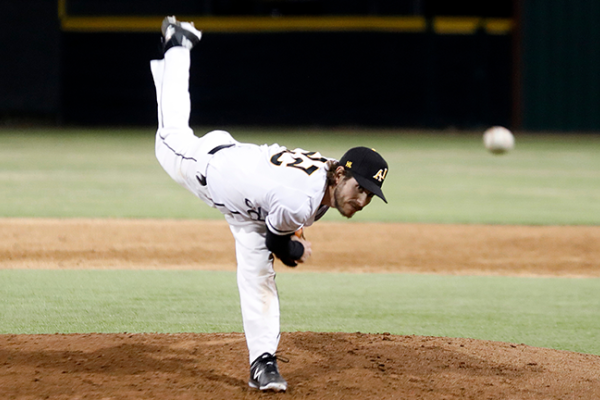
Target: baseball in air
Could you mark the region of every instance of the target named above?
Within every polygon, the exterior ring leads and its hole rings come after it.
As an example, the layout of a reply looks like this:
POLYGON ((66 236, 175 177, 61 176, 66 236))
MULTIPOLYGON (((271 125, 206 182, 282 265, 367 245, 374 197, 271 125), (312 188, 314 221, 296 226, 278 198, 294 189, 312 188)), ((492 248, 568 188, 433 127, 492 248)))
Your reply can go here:
POLYGON ((499 126, 495 126, 488 129, 484 132, 483 137, 484 146, 491 152, 495 154, 502 154, 514 148, 515 140, 513 135, 511 131, 506 128, 499 126))

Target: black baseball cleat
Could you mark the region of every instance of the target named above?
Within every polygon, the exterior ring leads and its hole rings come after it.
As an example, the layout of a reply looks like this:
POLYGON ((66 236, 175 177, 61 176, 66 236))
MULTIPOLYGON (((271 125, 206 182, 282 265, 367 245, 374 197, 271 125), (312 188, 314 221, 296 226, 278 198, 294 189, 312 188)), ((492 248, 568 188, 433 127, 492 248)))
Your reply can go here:
POLYGON ((251 364, 250 373, 249 386, 264 391, 270 390, 279 392, 282 391, 286 391, 287 387, 287 382, 283 379, 278 370, 277 361, 277 357, 268 353, 265 353, 260 356, 251 364))
POLYGON ((172 47, 177 46, 181 46, 191 50, 201 40, 202 33, 195 28, 193 22, 180 22, 173 16, 168 16, 164 18, 161 28, 163 38, 163 50, 165 52, 172 47))

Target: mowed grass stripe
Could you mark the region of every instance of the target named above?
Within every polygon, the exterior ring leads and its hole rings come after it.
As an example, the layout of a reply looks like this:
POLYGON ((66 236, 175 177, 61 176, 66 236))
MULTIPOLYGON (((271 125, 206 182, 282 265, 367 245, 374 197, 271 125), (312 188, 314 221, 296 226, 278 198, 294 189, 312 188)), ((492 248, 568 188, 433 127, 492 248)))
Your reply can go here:
MULTIPOLYGON (((339 158, 349 147, 362 145, 377 148, 385 157, 391 167, 383 189, 390 204, 374 199, 372 204, 354 217, 353 221, 499 224, 600 225, 600 135, 516 135, 516 150, 502 156, 494 156, 483 148, 481 134, 473 132, 450 133, 441 131, 366 130, 255 130, 232 128, 231 132, 239 141, 263 144, 279 143, 290 148, 298 147, 319 152, 328 157, 339 158)), ((0 135, 0 217, 222 218, 219 212, 207 206, 171 180, 158 164, 154 155, 154 127, 134 130, 4 130, 0 135)), ((344 219, 334 211, 324 216, 325 220, 338 221, 344 219)), ((195 128, 199 136, 210 129, 195 128)))
MULTIPOLYGON (((393 334, 407 334, 473 338, 517 343, 600 355, 597 333, 600 329, 600 279, 535 278, 386 274, 282 273, 277 278, 280 294, 283 331, 389 332, 393 334)), ((234 272, 189 271, 62 270, 0 270, 0 333, 9 334, 110 332, 242 332, 242 327, 234 272)))

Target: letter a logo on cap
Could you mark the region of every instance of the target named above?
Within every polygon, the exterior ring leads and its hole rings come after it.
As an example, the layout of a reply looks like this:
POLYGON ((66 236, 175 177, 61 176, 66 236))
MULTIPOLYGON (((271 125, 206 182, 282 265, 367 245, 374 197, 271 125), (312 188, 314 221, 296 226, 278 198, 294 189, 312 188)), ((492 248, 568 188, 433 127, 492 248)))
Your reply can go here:
POLYGON ((388 171, 388 165, 381 155, 369 148, 365 147, 355 147, 348 150, 340 159, 339 164, 345 166, 346 169, 362 188, 381 198, 384 202, 388 203, 381 188, 388 171))
POLYGON ((381 169, 372 177, 375 179, 380 182, 381 182, 384 180, 388 170, 386 167, 385 169, 381 169))

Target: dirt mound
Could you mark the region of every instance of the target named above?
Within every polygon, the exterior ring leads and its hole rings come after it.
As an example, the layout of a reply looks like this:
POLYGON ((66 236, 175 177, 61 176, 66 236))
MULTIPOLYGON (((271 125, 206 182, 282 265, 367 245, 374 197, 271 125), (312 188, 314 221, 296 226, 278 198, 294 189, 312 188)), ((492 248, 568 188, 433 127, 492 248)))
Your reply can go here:
MULTIPOLYGON (((243 334, 83 334, 61 335, 0 335, 0 399, 111 399, 243 399, 266 398, 347 400, 380 399, 600 399, 600 357, 512 344, 473 340, 378 334, 308 333, 283 333, 279 350, 291 361, 279 366, 290 387, 286 394, 261 393, 247 387, 248 358, 243 334)), ((277 265, 278 272, 293 273, 302 271, 389 272, 600 277, 600 227, 559 227, 393 224, 344 224, 320 223, 305 232, 313 244, 314 258, 296 270, 277 265)), ((0 268, 56 268, 235 269, 233 239, 224 221, 80 220, 4 219, 0 225, 0 268)))
MULTIPOLYGON (((473 274, 600 277, 600 226, 513 226, 355 223, 318 223, 306 230, 307 237, 313 244, 313 256, 309 262, 296 269, 289 269, 278 263, 278 273, 310 271, 439 273, 444 274, 473 274)), ((82 268, 191 269, 234 270, 236 265, 233 238, 225 221, 74 219, 3 219, 0 225, 0 268, 82 268)))
POLYGON ((291 399, 593 399, 600 398, 600 357, 510 344, 471 340, 380 334, 316 333, 283 333, 280 348, 290 363, 280 363, 280 370, 291 386, 286 394, 261 393, 248 387, 247 353, 243 334, 138 334, 0 335, 0 399, 227 399, 280 398, 291 399))

